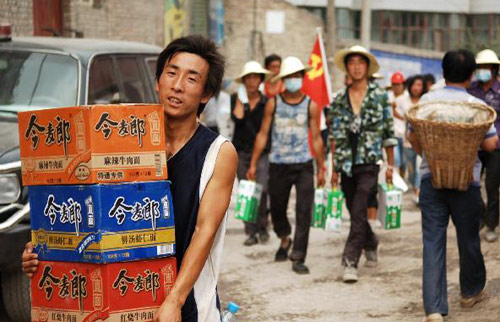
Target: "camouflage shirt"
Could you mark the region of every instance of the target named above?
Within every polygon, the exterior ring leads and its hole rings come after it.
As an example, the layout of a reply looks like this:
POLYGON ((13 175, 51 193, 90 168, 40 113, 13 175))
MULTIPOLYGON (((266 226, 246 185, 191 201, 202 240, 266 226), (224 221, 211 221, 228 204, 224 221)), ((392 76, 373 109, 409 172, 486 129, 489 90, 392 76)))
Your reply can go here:
POLYGON ((330 113, 330 137, 335 141, 335 152, 334 156, 336 171, 345 173, 350 177, 352 174, 353 160, 352 153, 352 148, 349 141, 349 131, 358 133, 358 141, 355 165, 364 164, 375 164, 382 159, 382 147, 394 146, 398 144, 394 135, 392 114, 387 92, 374 83, 369 83, 367 91, 362 103, 359 117, 354 114, 349 102, 346 88, 341 90, 335 98, 331 106, 330 113))

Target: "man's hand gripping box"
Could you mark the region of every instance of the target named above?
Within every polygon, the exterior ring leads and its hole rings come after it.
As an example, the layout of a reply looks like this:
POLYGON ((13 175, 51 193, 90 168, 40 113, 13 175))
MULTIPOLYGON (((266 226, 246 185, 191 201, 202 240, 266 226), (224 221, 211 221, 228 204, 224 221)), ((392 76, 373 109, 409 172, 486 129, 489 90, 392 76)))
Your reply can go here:
POLYGON ((155 312, 170 292, 175 281, 177 272, 176 261, 174 257, 159 259, 101 265, 96 264, 41 261, 37 271, 31 281, 31 317, 33 322, 90 322, 103 320, 113 322, 152 321, 155 312))
POLYGON ((20 112, 18 116, 19 122, 20 151, 22 164, 22 177, 24 185, 80 184, 158 180, 167 179, 163 107, 159 105, 123 105, 103 105, 70 107, 20 112))
POLYGON ((32 242, 40 260, 104 263, 127 261, 173 255, 175 251, 175 239, 174 218, 169 181, 152 181, 116 184, 76 185, 62 186, 33 186, 29 188, 29 195, 31 214, 32 242))

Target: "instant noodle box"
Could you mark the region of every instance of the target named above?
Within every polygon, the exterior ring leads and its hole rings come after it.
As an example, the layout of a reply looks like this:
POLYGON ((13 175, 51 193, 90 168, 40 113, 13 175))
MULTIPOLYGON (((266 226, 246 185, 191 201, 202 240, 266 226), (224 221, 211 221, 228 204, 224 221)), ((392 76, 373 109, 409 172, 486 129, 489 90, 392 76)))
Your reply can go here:
POLYGON ((32 240, 35 252, 39 255, 39 260, 105 263, 136 260, 173 255, 175 251, 175 240, 174 219, 169 181, 133 182, 132 183, 58 186, 29 186, 29 196, 31 215, 32 240))
POLYGON ((158 259, 100 265, 96 264, 41 261, 35 274, 31 281, 31 320, 37 322, 83 322, 104 321, 117 322, 142 321, 152 321, 154 314, 171 290, 176 278, 176 259, 172 257, 158 259))
POLYGON ((23 185, 86 184, 131 181, 145 181, 167 179, 166 157, 164 135, 164 120, 162 105, 143 105, 123 104, 121 105, 103 105, 71 107, 19 112, 18 116, 23 185))

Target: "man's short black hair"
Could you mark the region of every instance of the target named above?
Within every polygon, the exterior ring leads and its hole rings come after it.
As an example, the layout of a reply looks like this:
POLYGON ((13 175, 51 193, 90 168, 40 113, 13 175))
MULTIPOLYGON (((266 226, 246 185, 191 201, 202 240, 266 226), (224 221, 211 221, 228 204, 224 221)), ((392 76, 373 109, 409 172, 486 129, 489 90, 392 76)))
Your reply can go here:
MULTIPOLYGON (((217 96, 220 91, 225 69, 225 58, 218 50, 217 45, 212 41, 200 35, 189 35, 189 36, 178 38, 169 43, 166 48, 162 51, 158 57, 156 69, 156 80, 158 81, 160 78, 167 62, 168 62, 173 58, 175 54, 184 52, 194 54, 201 57, 208 63, 209 67, 206 84, 205 82, 204 94, 207 95, 217 96)), ((198 117, 203 111, 206 104, 201 103, 198 110, 198 117)))
POLYGON ((276 54, 271 54, 267 56, 266 56, 264 61, 264 65, 266 69, 268 68, 271 63, 275 61, 279 61, 281 63, 282 60, 280 56, 276 54))
POLYGON ((346 55, 344 59, 344 64, 346 67, 347 69, 347 64, 350 58, 352 58, 354 56, 358 56, 362 57, 362 59, 366 62, 368 66, 370 65, 370 61, 369 58, 364 55, 360 53, 351 53, 347 55, 346 55))
POLYGON ((476 68, 475 58, 472 52, 464 49, 447 51, 442 61, 443 76, 445 80, 454 83, 462 83, 468 80, 474 72, 476 68))
POLYGON ((436 81, 434 75, 430 73, 429 73, 427 74, 422 75, 422 76, 424 83, 424 84, 430 82, 432 82, 433 85, 436 81))

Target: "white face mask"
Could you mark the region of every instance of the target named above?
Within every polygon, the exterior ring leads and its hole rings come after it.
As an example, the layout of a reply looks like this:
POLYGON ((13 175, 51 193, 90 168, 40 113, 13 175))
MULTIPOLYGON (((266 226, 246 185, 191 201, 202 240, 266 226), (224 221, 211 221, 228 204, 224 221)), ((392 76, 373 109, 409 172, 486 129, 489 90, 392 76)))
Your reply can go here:
POLYGON ((477 69, 474 76, 479 81, 485 83, 491 80, 492 78, 492 74, 490 69, 477 69))
POLYGON ((292 93, 294 93, 300 90, 302 86, 302 78, 288 78, 284 80, 284 83, 286 90, 292 93))

